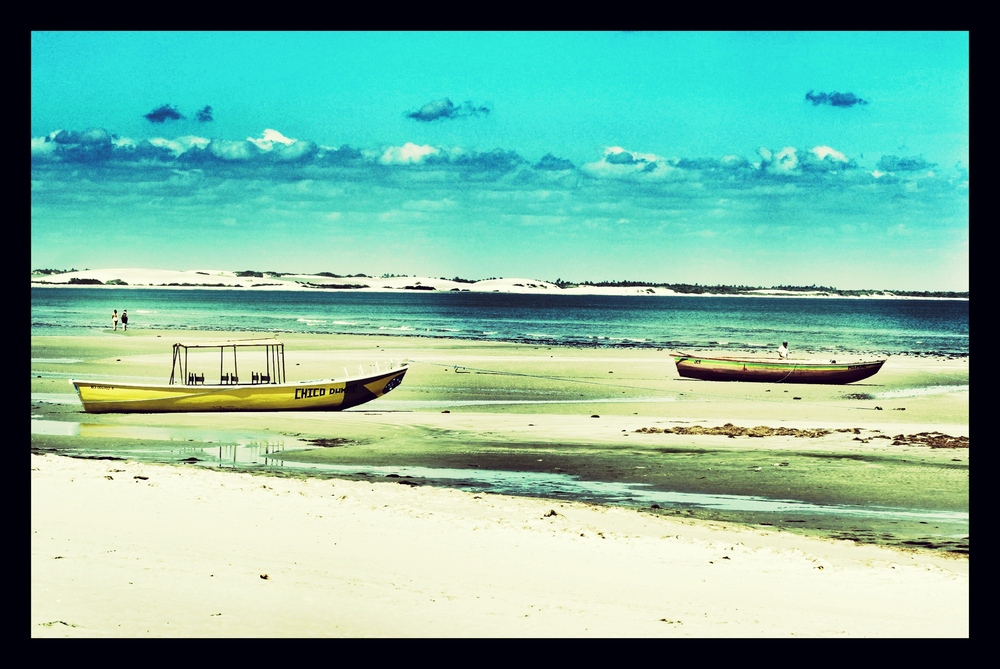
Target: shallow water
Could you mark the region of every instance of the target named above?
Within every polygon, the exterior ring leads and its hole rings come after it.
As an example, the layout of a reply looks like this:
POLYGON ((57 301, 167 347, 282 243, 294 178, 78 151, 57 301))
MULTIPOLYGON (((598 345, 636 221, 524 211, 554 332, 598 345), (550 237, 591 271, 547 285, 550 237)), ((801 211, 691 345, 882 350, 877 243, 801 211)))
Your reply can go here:
POLYGON ((873 397, 877 399, 892 399, 918 397, 931 395, 946 394, 958 392, 969 392, 969 384, 952 386, 942 385, 913 388, 900 388, 872 393, 873 397))
POLYGON ((949 532, 968 533, 968 512, 902 509, 878 506, 820 505, 796 500, 734 495, 700 494, 658 490, 646 484, 588 481, 571 475, 556 473, 394 466, 343 465, 296 462, 285 458, 285 451, 313 447, 309 442, 282 435, 262 435, 228 430, 210 430, 193 428, 120 426, 32 418, 31 433, 40 435, 85 436, 178 443, 174 448, 139 446, 133 448, 81 449, 74 454, 95 457, 132 457, 163 462, 187 462, 202 466, 281 471, 295 471, 372 479, 405 479, 427 485, 460 489, 466 491, 558 499, 647 508, 655 505, 663 509, 695 509, 762 513, 862 517, 945 523, 951 526, 949 532))

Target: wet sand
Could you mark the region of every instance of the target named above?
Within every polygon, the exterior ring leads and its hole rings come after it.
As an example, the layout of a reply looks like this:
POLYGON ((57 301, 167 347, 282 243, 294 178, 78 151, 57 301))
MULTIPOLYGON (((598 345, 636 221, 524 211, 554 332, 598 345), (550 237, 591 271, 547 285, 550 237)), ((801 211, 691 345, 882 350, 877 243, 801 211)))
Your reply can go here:
MULTIPOLYGON (((846 386, 715 383, 680 379, 666 351, 627 349, 581 349, 396 337, 284 336, 289 380, 334 376, 370 362, 412 360, 405 382, 386 397, 344 413, 125 415, 86 415, 78 405, 48 401, 73 392, 65 378, 129 377, 165 381, 169 374, 171 342, 219 334, 128 331, 103 337, 46 337, 32 339, 32 396, 32 418, 82 424, 77 436, 33 434, 31 448, 48 462, 60 452, 119 454, 126 460, 81 462, 101 481, 107 468, 133 469, 170 451, 169 442, 101 435, 100 428, 128 429, 205 430, 279 436, 316 447, 287 447, 273 455, 286 461, 375 466, 396 465, 566 473, 590 480, 649 484, 656 489, 696 493, 767 496, 830 505, 874 505, 945 512, 968 513, 968 359, 893 357, 871 380, 846 386), (142 441, 144 454, 135 458, 136 441, 142 441)), ((930 559, 959 575, 950 605, 967 601, 968 532, 924 521, 662 508, 636 510, 568 505, 661 528, 681 522, 681 537, 692 531, 749 533, 765 547, 791 546, 814 553, 851 546, 859 551, 885 551, 891 563, 930 559)), ((775 612, 769 623, 754 627, 655 625, 615 631, 612 627, 496 627, 439 628, 440 635, 597 635, 791 635, 881 635, 888 629, 849 624, 844 629, 783 625, 775 612)), ((336 482, 313 477, 316 485, 360 484, 417 508, 430 499, 464 500, 453 513, 486 499, 502 519, 505 509, 554 503, 435 489, 404 478, 395 482, 366 480, 336 482)), ((429 628, 332 628, 302 634, 389 635, 435 635, 429 628)), ((33 634, 106 635, 57 625, 37 628, 33 585, 33 634)), ((290 470, 271 480, 287 485, 314 485, 290 470)), ((200 481, 212 472, 179 466, 177 475, 200 481)), ((34 510, 33 525, 48 521, 41 506, 34 510)), ((967 633, 967 612, 958 611, 958 620, 967 633)), ((934 635, 914 627, 902 635, 934 635)), ((173 631, 161 626, 149 635, 170 635, 173 631)), ((600 530, 606 536, 616 533, 614 523, 600 530)))

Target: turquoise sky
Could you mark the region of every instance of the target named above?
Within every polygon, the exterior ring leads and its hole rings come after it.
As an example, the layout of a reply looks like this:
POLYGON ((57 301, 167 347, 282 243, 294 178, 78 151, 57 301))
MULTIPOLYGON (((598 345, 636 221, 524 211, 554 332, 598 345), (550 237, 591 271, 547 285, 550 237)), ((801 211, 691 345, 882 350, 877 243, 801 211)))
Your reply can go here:
POLYGON ((582 33, 230 32, 37 32, 32 34, 32 268, 101 268, 228 269, 442 276, 761 285, 825 285, 845 289, 968 290, 969 35, 962 32, 592 32, 582 33))

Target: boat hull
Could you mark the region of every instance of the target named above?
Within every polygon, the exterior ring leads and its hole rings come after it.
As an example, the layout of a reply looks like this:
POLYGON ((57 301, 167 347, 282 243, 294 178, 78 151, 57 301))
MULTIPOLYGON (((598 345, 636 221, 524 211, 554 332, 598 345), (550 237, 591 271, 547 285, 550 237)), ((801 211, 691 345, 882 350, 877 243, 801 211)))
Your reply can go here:
POLYGON ((91 413, 227 412, 246 411, 340 411, 377 399, 400 384, 408 368, 404 367, 359 378, 342 380, 330 379, 294 383, 247 385, 198 385, 138 384, 97 381, 69 380, 76 390, 86 412, 91 413))
POLYGON ((687 355, 673 355, 679 376, 686 378, 713 381, 731 381, 818 384, 843 384, 855 382, 871 377, 880 370, 885 360, 844 363, 788 360, 761 360, 734 358, 717 358, 687 355))

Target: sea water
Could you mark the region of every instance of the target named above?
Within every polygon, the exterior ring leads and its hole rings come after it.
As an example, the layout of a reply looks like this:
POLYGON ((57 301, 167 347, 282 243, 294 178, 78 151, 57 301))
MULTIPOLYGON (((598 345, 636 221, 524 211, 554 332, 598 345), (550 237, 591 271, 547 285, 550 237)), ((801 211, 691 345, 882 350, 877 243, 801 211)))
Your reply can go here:
POLYGON ((787 340, 793 350, 823 353, 968 356, 969 350, 969 300, 626 295, 616 296, 450 292, 257 291, 244 289, 70 288, 31 287, 31 335, 102 334, 111 327, 111 309, 128 310, 130 329, 235 332, 388 335, 529 343, 550 346, 620 347, 678 350, 693 349, 770 350, 787 340))

